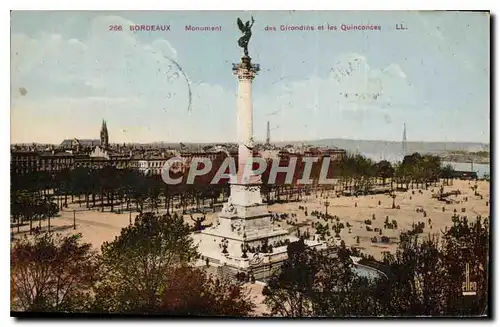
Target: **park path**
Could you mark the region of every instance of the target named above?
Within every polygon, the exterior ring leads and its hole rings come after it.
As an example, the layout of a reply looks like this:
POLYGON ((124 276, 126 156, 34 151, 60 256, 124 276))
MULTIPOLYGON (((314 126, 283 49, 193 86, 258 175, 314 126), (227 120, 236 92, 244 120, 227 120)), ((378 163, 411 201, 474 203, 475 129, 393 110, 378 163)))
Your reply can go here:
MULTIPOLYGON (((98 222, 90 220, 80 218, 76 217, 76 221, 77 227, 79 223, 83 223, 87 224, 91 226, 95 226, 113 229, 115 229, 119 226, 115 225, 113 225, 101 222, 98 222)), ((73 222, 73 217, 72 217, 61 216, 56 218, 65 220, 73 222)))

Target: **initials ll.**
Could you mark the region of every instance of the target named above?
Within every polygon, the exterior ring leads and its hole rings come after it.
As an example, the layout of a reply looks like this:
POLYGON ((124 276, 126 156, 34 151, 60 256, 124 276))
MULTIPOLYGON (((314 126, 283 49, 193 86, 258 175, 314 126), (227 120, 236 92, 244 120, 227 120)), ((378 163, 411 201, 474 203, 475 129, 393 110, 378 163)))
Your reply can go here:
POLYGON ((401 23, 400 24, 396 24, 396 30, 405 30, 408 28, 406 27, 401 23))

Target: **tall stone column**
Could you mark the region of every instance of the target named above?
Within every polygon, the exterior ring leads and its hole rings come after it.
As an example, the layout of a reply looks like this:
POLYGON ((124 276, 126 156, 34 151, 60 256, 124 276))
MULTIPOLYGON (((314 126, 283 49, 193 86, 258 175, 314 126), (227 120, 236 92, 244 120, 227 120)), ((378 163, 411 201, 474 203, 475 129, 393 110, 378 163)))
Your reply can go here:
POLYGON ((241 63, 233 64, 233 74, 237 76, 238 80, 237 109, 237 129, 238 151, 237 178, 236 184, 231 186, 231 195, 233 203, 241 205, 250 205, 262 202, 260 195, 260 188, 250 188, 251 185, 260 184, 260 178, 251 174, 252 169, 254 140, 253 139, 253 117, 252 94, 252 83, 260 69, 259 64, 251 64, 251 57, 245 56, 241 58, 241 63), (254 193, 258 190, 258 196, 254 193))

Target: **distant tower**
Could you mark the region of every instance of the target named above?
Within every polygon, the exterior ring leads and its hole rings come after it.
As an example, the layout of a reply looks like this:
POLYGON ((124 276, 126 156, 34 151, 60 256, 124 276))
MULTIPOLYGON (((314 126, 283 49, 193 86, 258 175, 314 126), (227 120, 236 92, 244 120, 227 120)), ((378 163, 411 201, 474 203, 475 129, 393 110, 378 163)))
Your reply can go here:
POLYGON ((266 144, 269 145, 270 143, 270 123, 268 120, 267 125, 267 129, 266 144))
POLYGON ((404 123, 404 127, 403 136, 402 145, 403 157, 407 155, 407 145, 406 128, 406 123, 404 123))
POLYGON ((109 137, 107 128, 106 123, 103 119, 100 133, 100 137, 101 147, 106 148, 110 147, 109 146, 109 137))

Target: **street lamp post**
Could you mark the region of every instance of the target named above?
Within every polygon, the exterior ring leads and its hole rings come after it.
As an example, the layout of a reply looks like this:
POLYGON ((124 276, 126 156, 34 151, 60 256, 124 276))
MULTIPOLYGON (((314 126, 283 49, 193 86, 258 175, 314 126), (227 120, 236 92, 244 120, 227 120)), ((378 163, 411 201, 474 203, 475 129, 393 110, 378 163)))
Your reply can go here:
POLYGON ((73 222, 73 228, 75 231, 76 227, 76 210, 73 210, 73 219, 74 217, 73 222))

